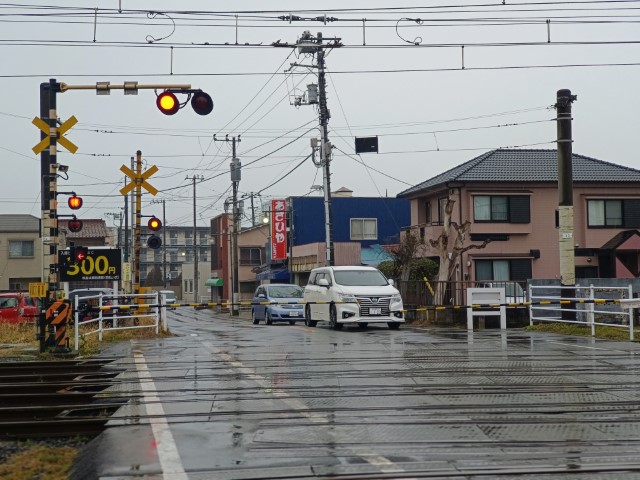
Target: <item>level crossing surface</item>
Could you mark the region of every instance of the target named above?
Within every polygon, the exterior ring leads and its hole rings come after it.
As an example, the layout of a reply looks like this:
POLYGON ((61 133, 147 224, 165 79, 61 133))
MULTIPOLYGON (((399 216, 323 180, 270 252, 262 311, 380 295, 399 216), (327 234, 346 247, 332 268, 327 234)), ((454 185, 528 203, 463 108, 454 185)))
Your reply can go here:
POLYGON ((455 479, 640 479, 640 348, 637 344, 514 330, 484 330, 472 332, 463 329, 403 327, 395 332, 384 327, 350 328, 338 332, 326 326, 311 328, 298 324, 252 325, 250 320, 204 310, 179 309, 169 312, 169 325, 175 337, 133 342, 128 350, 120 347, 118 365, 125 369, 112 387, 111 394, 127 392, 131 401, 115 413, 104 432, 81 453, 71 478, 130 479, 311 479, 322 478, 383 479, 438 478, 455 479))

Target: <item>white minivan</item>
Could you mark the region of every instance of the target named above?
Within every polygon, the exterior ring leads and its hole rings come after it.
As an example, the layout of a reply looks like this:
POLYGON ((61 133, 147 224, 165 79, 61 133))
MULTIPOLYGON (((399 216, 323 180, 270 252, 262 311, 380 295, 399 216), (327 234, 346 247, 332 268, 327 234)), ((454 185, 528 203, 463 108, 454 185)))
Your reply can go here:
POLYGON ((393 285, 393 280, 388 280, 377 268, 364 266, 336 266, 315 268, 311 272, 308 283, 304 288, 305 316, 305 326, 314 327, 318 321, 328 321, 333 329, 341 329, 346 323, 365 327, 370 323, 386 323, 390 329, 398 329, 405 322, 402 299, 399 292, 393 285))

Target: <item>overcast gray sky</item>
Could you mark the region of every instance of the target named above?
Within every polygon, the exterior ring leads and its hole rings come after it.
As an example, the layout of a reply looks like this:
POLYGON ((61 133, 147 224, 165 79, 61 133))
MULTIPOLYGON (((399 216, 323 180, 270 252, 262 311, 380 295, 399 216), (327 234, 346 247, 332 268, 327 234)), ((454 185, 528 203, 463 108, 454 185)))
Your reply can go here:
MULTIPOLYGON (((0 82, 3 100, 0 105, 0 155, 3 167, 0 213, 26 213, 40 216, 40 159, 31 150, 41 137, 30 121, 39 114, 39 84, 51 78, 72 85, 137 81, 141 84, 188 83, 211 94, 216 107, 208 117, 196 116, 188 105, 174 116, 164 116, 156 109, 154 90, 141 90, 138 96, 124 96, 120 90, 103 97, 92 91, 71 91, 58 95, 58 115, 63 121, 73 115, 80 121, 66 136, 80 148, 75 155, 62 151, 58 161, 70 167, 68 180, 60 180, 59 191, 75 191, 85 199, 80 218, 104 218, 121 211, 124 180, 119 168, 141 149, 146 168, 156 164, 160 170, 148 180, 161 193, 144 197, 143 214, 161 214, 161 206, 148 203, 152 200, 166 200, 167 224, 193 225, 193 175, 204 177, 196 185, 198 226, 224 210, 224 200, 231 195, 229 169, 231 144, 212 140, 240 134, 238 153, 243 165, 240 195, 259 193, 262 200, 293 195, 321 194, 310 187, 322 183, 322 173, 309 160, 299 165, 310 152, 310 137, 318 135, 318 112, 314 106, 292 106, 293 99, 316 81, 313 71, 300 67, 285 75, 290 63, 311 64, 310 59, 290 48, 273 48, 274 41, 294 43, 305 30, 329 38, 339 37, 344 46, 330 51, 326 56, 330 139, 336 148, 332 164, 332 190, 348 186, 356 196, 390 196, 494 148, 513 147, 555 149, 556 129, 553 106, 558 88, 568 88, 579 97, 573 108, 574 152, 624 166, 640 168, 637 143, 639 129, 640 1, 495 2, 426 1, 406 2, 341 0, 337 1, 170 1, 113 0, 97 2, 53 0, 14 5, 0 2, 0 82), (378 135, 380 154, 354 155, 354 137, 378 135), (301 20, 278 19, 294 15, 301 20)), ((60 213, 70 213, 62 196, 60 213)))

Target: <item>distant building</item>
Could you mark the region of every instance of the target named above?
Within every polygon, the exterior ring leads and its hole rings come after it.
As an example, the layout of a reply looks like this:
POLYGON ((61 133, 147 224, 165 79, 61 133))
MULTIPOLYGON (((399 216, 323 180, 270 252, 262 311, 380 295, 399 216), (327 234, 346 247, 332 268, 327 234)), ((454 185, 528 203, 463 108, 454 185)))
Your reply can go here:
POLYGON ((40 234, 40 219, 31 215, 23 214, 0 214, 0 291, 28 291, 29 283, 41 282, 44 274, 42 265, 43 257, 43 244, 40 234))

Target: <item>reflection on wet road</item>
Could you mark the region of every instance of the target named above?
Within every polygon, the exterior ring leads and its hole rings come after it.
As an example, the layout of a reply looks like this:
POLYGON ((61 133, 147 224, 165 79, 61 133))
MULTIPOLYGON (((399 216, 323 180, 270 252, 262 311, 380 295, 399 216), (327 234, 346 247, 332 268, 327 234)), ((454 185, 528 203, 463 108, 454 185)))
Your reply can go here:
POLYGON ((248 319, 216 318, 211 312, 186 309, 171 313, 171 329, 178 337, 133 345, 133 350, 141 354, 152 379, 152 391, 140 389, 140 373, 132 357, 120 360, 130 372, 123 377, 120 388, 131 390, 132 404, 120 410, 96 447, 96 470, 102 477, 149 474, 154 478, 224 479, 283 478, 523 478, 640 479, 639 347, 634 343, 602 341, 520 331, 432 329, 347 328, 342 331, 298 325, 252 325, 248 319), (159 444, 153 432, 165 421, 171 435, 159 444), (161 458, 169 442, 175 442, 174 463, 161 458), (156 415, 158 399, 164 415, 156 415))

